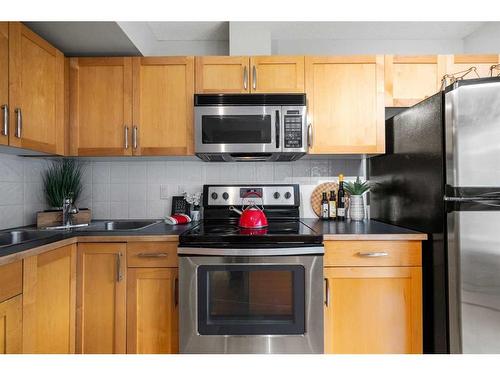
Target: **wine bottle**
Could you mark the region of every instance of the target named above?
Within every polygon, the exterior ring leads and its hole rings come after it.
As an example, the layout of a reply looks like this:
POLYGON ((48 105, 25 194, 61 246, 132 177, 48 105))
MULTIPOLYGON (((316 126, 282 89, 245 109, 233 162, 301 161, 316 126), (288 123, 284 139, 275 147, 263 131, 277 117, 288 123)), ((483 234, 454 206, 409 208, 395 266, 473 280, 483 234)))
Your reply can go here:
POLYGON ((343 185, 343 177, 345 177, 341 174, 340 173, 339 178, 338 198, 337 201, 337 220, 344 221, 346 217, 345 210, 345 193, 343 185))
POLYGON ((337 215, 336 195, 334 190, 330 191, 329 204, 329 216, 330 220, 335 220, 337 215))
POLYGON ((321 209, 321 219, 326 220, 330 219, 329 218, 329 205, 326 192, 323 192, 322 194, 321 209))

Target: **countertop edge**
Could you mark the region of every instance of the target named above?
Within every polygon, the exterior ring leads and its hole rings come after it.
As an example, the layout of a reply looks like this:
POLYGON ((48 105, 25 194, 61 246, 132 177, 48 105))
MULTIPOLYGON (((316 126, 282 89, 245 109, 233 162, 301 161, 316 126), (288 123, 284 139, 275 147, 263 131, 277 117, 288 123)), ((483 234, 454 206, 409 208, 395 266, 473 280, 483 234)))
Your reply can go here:
POLYGON ((75 236, 59 240, 49 243, 0 257, 0 266, 25 259, 25 258, 38 255, 43 253, 49 251, 65 246, 78 243, 101 242, 153 242, 157 241, 178 242, 178 235, 144 235, 136 236, 125 235, 101 236, 97 235, 87 236, 75 235, 75 236))
POLYGON ((406 241, 423 241, 428 239, 427 234, 423 233, 403 233, 399 234, 323 234, 323 241, 353 241, 357 240, 372 241, 399 241, 397 240, 406 241))

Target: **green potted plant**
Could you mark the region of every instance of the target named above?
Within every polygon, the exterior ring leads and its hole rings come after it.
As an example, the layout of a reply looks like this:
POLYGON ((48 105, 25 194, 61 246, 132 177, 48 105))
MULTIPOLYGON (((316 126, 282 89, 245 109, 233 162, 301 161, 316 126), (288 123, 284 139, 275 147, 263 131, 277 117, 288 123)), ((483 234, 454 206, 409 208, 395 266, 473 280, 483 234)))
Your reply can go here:
POLYGON ((82 168, 80 163, 72 159, 63 159, 54 161, 45 172, 43 176, 44 190, 46 201, 51 208, 55 210, 61 210, 64 198, 72 198, 73 202, 77 200, 82 190, 82 168))
POLYGON ((365 214, 363 196, 363 194, 369 191, 370 186, 368 181, 361 182, 361 181, 358 175, 356 181, 352 182, 346 182, 344 186, 350 197, 350 203, 349 207, 350 211, 350 216, 351 220, 358 221, 364 220, 365 214))

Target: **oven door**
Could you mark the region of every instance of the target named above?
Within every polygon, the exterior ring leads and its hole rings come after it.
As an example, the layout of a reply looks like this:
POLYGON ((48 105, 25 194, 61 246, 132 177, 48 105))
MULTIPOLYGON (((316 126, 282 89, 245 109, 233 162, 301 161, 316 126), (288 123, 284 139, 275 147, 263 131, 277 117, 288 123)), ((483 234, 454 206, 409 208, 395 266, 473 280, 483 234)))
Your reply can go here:
POLYGON ((228 257, 184 256, 179 257, 180 277, 180 348, 182 353, 323 353, 323 265, 322 256, 308 255, 303 256, 245 257, 228 257))
POLYGON ((281 151, 281 106, 201 106, 195 108, 195 153, 202 153, 272 153, 281 151))

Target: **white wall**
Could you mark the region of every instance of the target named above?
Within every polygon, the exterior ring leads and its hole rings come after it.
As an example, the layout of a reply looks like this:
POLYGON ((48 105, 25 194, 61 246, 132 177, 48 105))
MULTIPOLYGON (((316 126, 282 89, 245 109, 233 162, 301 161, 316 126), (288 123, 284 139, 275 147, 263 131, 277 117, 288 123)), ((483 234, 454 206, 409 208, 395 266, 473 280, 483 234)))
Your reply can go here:
POLYGON ((496 54, 500 53, 500 22, 489 22, 479 29, 472 33, 464 39, 464 52, 473 54, 474 53, 484 53, 488 54, 491 53, 496 54))
POLYGON ((316 39, 312 40, 272 40, 272 55, 301 54, 313 54, 318 55, 341 54, 459 54, 464 52, 464 43, 461 39, 443 40, 362 40, 358 39, 354 40, 325 40, 316 39))
POLYGON ((47 208, 43 194, 42 173, 47 167, 47 161, 43 159, 27 158, 12 155, 0 154, 0 229, 3 229, 26 225, 30 225, 36 222, 36 212, 47 208))

